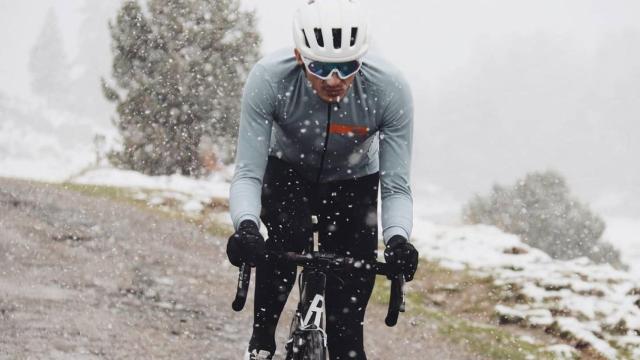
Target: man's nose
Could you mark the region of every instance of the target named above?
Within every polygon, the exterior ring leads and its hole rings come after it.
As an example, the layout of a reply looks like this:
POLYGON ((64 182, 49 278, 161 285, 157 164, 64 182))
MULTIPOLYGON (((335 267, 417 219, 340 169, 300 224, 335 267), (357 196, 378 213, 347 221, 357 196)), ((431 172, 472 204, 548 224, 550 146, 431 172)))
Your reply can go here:
POLYGON ((337 86, 340 84, 341 80, 336 72, 333 72, 329 78, 325 80, 326 84, 331 87, 337 86))

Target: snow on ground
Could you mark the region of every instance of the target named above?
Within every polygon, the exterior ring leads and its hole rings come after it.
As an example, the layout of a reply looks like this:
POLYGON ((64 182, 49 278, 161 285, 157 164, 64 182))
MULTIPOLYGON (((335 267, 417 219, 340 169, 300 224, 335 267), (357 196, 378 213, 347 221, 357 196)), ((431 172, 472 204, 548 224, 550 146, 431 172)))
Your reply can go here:
POLYGON ((148 176, 134 171, 109 168, 99 168, 71 178, 72 183, 110 186, 145 189, 150 190, 163 190, 169 192, 183 193, 190 196, 190 200, 209 200, 212 198, 228 198, 229 190, 229 177, 233 170, 228 168, 201 179, 196 179, 180 175, 160 176, 148 176))
POLYGON ((68 180, 73 183, 91 185, 113 186, 146 191, 139 191, 134 195, 137 199, 146 201, 152 205, 158 205, 164 203, 168 199, 178 202, 186 213, 198 213, 214 199, 223 200, 228 199, 230 185, 229 181, 233 173, 233 167, 227 167, 205 178, 196 179, 180 175, 162 176, 147 176, 135 171, 121 170, 107 167, 90 170, 68 180))
POLYGON ((468 269, 479 274, 493 276, 496 286, 512 288, 514 298, 522 300, 515 306, 498 305, 495 312, 506 321, 532 327, 544 327, 560 335, 566 335, 583 344, 588 344, 606 357, 612 359, 624 356, 617 350, 624 349, 630 352, 640 350, 640 279, 630 273, 617 270, 608 265, 595 264, 584 258, 567 261, 552 260, 546 253, 522 243, 517 236, 504 233, 494 227, 481 225, 469 226, 446 226, 418 220, 414 227, 414 238, 422 256, 438 262, 443 266, 456 270, 468 269))

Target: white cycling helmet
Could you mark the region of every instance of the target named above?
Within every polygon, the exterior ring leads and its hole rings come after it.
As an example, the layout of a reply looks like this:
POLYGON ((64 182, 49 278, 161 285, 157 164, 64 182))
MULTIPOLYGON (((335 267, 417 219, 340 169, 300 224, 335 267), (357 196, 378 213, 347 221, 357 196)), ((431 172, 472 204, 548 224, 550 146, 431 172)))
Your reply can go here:
POLYGON ((304 0, 304 4, 299 7, 294 16, 293 27, 293 34, 296 47, 304 58, 325 62, 345 62, 359 59, 367 52, 369 45, 369 34, 367 17, 358 0, 304 0))

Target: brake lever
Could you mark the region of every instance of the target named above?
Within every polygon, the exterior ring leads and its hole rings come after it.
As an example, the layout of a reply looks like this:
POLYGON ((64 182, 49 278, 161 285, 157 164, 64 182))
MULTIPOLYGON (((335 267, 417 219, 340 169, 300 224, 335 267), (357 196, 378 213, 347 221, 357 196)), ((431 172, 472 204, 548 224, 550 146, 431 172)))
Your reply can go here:
POLYGON ((238 283, 236 291, 236 295, 232 305, 233 310, 237 312, 241 311, 246 303, 251 274, 251 265, 244 263, 239 267, 238 283))

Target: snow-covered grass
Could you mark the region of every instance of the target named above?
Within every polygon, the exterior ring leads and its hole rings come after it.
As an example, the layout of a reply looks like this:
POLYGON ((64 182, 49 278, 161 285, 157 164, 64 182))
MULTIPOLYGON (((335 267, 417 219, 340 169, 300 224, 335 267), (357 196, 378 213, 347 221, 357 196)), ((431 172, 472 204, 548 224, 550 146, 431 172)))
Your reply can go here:
POLYGON ((577 346, 590 346, 605 357, 612 359, 622 357, 640 348, 640 279, 627 272, 617 270, 608 265, 595 264, 584 258, 567 261, 552 260, 546 253, 522 243, 517 236, 504 233, 493 227, 480 225, 472 226, 450 226, 436 225, 427 221, 417 221, 414 230, 414 237, 422 255, 431 260, 436 261, 442 266, 455 270, 468 269, 484 276, 490 275, 497 286, 510 289, 513 293, 513 302, 496 306, 496 313, 504 322, 520 324, 524 326, 541 327, 559 336, 574 341, 577 346))
POLYGON ((228 197, 233 166, 220 169, 207 177, 196 179, 180 175, 162 176, 149 176, 133 171, 110 168, 98 168, 88 169, 77 175, 68 178, 68 183, 85 187, 88 192, 92 193, 96 190, 93 186, 125 189, 128 193, 127 197, 155 208, 168 211, 173 213, 177 212, 200 222, 212 233, 227 237, 232 228, 231 218, 228 213, 228 197))
POLYGON ((187 213, 198 213, 214 199, 221 200, 227 200, 229 192, 229 181, 233 168, 225 168, 207 177, 200 179, 195 179, 179 175, 163 176, 147 176, 137 172, 110 168, 99 168, 84 172, 67 180, 72 183, 86 185, 92 185, 113 186, 127 188, 135 191, 140 189, 134 196, 139 200, 144 200, 153 205, 157 205, 169 199, 179 203, 182 210, 187 213))

